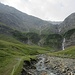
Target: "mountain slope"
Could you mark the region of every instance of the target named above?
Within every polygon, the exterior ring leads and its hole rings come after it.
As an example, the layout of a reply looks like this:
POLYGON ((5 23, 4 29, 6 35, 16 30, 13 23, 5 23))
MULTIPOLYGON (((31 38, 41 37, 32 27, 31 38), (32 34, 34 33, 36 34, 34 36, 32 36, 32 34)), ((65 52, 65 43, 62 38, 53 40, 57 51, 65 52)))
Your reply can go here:
POLYGON ((71 46, 69 47, 64 50, 52 53, 48 53, 49 55, 59 57, 63 57, 70 58, 74 58, 75 60, 75 46, 71 46))
POLYGON ((61 33, 63 33, 67 32, 67 31, 75 28, 75 13, 73 13, 70 15, 61 23, 59 29, 60 27, 61 33))
POLYGON ((65 48, 70 46, 74 46, 75 44, 75 40, 74 42, 75 38, 75 13, 73 13, 67 17, 59 26, 58 29, 59 27, 59 33, 61 34, 64 39, 65 37, 65 48))
POLYGON ((42 47, 36 46, 32 46, 24 44, 14 38, 7 36, 6 36, 2 34, 0 34, 0 75, 20 75, 23 64, 23 61, 26 60, 30 60, 30 58, 34 58, 35 56, 34 55, 42 53, 45 53, 49 51, 50 50, 42 47))
POLYGON ((23 33, 19 31, 13 29, 7 25, 6 25, 2 23, 0 23, 0 75, 20 75, 22 69, 23 63, 24 59, 25 60, 29 61, 31 57, 32 58, 36 58, 35 57, 34 55, 48 52, 50 49, 48 49, 34 45, 34 46, 27 45, 19 41, 21 41, 22 40, 22 36, 24 41, 26 40, 24 39, 25 37, 23 33), (14 34, 16 35, 13 35, 14 34), (20 39, 21 37, 21 40, 20 39))
POLYGON ((0 22, 5 24, 12 28, 16 29, 20 31, 25 31, 23 32, 28 31, 29 33, 29 31, 34 32, 37 31, 35 32, 39 32, 40 26, 45 26, 43 25, 47 26, 46 25, 52 26, 52 24, 47 21, 42 20, 38 18, 28 15, 14 8, 0 3, 0 22))

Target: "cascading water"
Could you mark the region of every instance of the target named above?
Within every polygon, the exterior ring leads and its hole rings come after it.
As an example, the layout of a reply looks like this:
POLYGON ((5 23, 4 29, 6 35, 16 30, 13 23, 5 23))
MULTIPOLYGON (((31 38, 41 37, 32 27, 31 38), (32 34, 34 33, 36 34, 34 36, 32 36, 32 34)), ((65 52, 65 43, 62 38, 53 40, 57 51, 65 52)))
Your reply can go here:
POLYGON ((38 58, 40 59, 36 65, 36 75, 56 75, 52 73, 51 73, 49 69, 48 70, 45 64, 45 60, 46 60, 44 56, 43 55, 38 58))
POLYGON ((36 67, 37 71, 41 71, 46 69, 46 68, 44 64, 45 58, 41 58, 43 57, 39 58, 41 59, 36 65, 36 67))
POLYGON ((58 75, 56 73, 54 74, 54 70, 53 72, 47 64, 46 65, 47 61, 47 56, 45 55, 39 55, 38 58, 38 62, 34 60, 28 61, 25 60, 24 63, 23 68, 21 74, 21 75, 58 75), (32 61, 32 62, 31 63, 31 61, 32 61))
POLYGON ((62 50, 65 50, 65 38, 63 38, 62 46, 62 50))

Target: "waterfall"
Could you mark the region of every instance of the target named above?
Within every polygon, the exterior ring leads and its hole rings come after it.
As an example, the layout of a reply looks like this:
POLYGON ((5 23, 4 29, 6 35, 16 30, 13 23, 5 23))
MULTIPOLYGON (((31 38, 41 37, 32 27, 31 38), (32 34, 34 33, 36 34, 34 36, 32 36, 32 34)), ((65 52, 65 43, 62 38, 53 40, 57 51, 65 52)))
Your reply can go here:
POLYGON ((63 38, 62 46, 62 50, 65 50, 65 38, 63 38))

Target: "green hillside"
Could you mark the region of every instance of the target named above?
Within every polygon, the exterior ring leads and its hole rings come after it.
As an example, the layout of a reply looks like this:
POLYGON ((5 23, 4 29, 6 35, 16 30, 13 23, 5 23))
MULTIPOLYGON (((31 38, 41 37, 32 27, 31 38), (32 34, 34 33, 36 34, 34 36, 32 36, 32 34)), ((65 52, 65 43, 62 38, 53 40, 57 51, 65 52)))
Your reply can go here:
POLYGON ((66 18, 61 24, 55 23, 57 24, 52 24, 56 22, 51 23, 53 22, 43 20, 36 17, 31 16, 21 12, 18 10, 14 8, 0 3, 0 75, 22 75, 20 74, 24 63, 24 60, 30 61, 30 58, 35 59, 36 59, 36 55, 43 54, 48 54, 50 56, 57 57, 70 58, 74 58, 75 60, 75 41, 74 41, 75 39, 75 12, 72 17, 68 16, 71 18, 66 18), (65 43, 64 46, 65 44, 65 50, 61 50, 62 44, 65 43), (64 38, 65 40, 65 41, 63 40, 64 38), (74 18, 72 18, 73 16, 74 18))
POLYGON ((35 58, 35 55, 42 53, 45 53, 49 51, 49 49, 44 48, 34 45, 36 46, 32 46, 24 44, 20 42, 14 38, 10 36, 9 37, 5 35, 0 34, 0 75, 19 75, 23 64, 22 65, 24 59, 25 60, 29 60, 31 58, 35 58))
POLYGON ((52 56, 63 57, 71 58, 75 58, 75 46, 70 46, 72 47, 69 47, 64 50, 52 53, 47 53, 52 56))

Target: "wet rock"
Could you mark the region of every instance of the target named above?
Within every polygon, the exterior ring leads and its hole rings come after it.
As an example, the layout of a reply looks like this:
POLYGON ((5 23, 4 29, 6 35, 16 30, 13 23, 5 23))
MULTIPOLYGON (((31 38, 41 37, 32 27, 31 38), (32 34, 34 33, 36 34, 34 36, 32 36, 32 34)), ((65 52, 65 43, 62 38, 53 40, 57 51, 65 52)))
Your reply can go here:
POLYGON ((23 68, 21 72, 21 75, 35 75, 29 71, 33 70, 31 69, 36 69, 35 65, 34 65, 37 61, 36 60, 31 58, 30 61, 25 60, 23 66, 23 68))
POLYGON ((30 58, 30 60, 31 64, 35 64, 37 61, 38 60, 34 59, 30 58))
POLYGON ((28 74, 26 70, 23 68, 21 72, 21 75, 27 75, 28 74))
POLYGON ((34 75, 30 72, 28 72, 28 75, 34 75))
POLYGON ((47 56, 43 55, 39 55, 38 57, 38 61, 37 61, 34 59, 30 59, 30 61, 24 61, 24 65, 22 66, 26 69, 24 70, 23 68, 22 72, 22 75, 27 75, 25 74, 29 75, 75 75, 75 59, 64 58, 54 57, 47 56), (40 62, 38 64, 40 65, 35 66, 36 62, 40 62), (37 68, 37 66, 39 66, 38 69, 37 68), (38 71, 39 68, 41 70, 38 71), (43 60, 43 58, 44 58, 44 59, 43 60), (42 64, 43 64, 43 65, 42 66, 42 64), (52 73, 53 74, 51 74, 51 73, 52 73))
POLYGON ((45 71, 40 74, 42 75, 47 75, 47 71, 46 73, 45 71))
POLYGON ((25 60, 24 63, 28 66, 32 65, 31 64, 30 61, 25 60))
MULTIPOLYGON (((74 68, 75 64, 75 59, 64 58, 54 57, 48 57, 49 61, 50 59, 50 64, 49 64, 51 67, 50 66, 51 70, 54 70, 55 73, 56 70, 57 75, 70 75, 68 74, 73 75, 74 75, 75 67, 74 68)), ((53 72, 53 71, 52 71, 52 72, 53 72)))
POLYGON ((45 63, 49 63, 50 61, 51 60, 46 60, 45 63))
POLYGON ((31 65, 31 69, 35 69, 37 68, 33 65, 32 67, 31 65))

